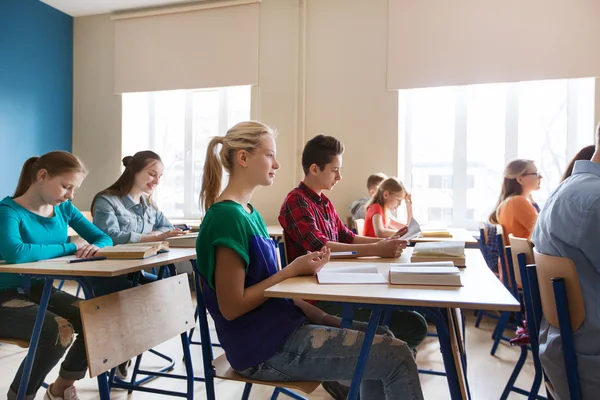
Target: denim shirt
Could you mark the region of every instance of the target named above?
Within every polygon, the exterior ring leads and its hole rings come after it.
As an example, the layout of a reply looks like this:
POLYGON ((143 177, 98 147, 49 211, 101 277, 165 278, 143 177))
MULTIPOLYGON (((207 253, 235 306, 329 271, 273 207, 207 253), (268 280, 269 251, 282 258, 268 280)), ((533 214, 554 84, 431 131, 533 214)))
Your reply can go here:
MULTIPOLYGON (((572 176, 566 180, 553 192, 540 214, 531 239, 537 251, 549 255, 570 258, 575 265, 584 301, 585 319, 582 325, 574 334, 574 344, 583 398, 595 398, 600 392, 600 206, 600 165, 590 161, 582 160, 575 163, 572 176)), ((568 388, 564 368, 562 341, 558 328, 551 326, 543 318, 540 331, 540 358, 545 371, 549 377, 557 393, 559 399, 569 399, 568 388)))
POLYGON ((154 206, 149 203, 143 194, 139 204, 135 203, 129 195, 123 198, 113 195, 108 194, 99 196, 95 202, 93 212, 93 221, 95 225, 111 237, 115 245, 119 244, 136 243, 141 241, 141 237, 154 231, 166 232, 174 228, 165 216, 154 206))

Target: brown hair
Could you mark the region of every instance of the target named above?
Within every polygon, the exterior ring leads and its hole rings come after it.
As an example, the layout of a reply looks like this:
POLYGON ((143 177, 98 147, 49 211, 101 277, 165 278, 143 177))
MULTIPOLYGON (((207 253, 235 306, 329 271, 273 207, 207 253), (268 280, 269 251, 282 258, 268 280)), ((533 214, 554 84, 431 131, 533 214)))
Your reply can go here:
POLYGON ((591 160, 592 157, 595 151, 595 145, 591 145, 583 148, 576 154, 569 164, 561 179, 561 182, 571 176, 576 161, 581 160, 591 160))
MULTIPOLYGON (((136 152, 133 156, 127 156, 122 159, 122 162, 125 169, 117 181, 105 189, 95 195, 91 204, 91 212, 94 213, 94 206, 95 202, 99 196, 108 194, 117 196, 121 198, 125 197, 131 190, 134 184, 136 175, 151 163, 157 161, 162 162, 160 156, 154 152, 149 150, 136 152)), ((151 197, 147 200, 152 204, 151 197)))
POLYGON ((525 159, 517 159, 510 162, 506 167, 504 173, 504 177, 501 189, 501 193, 492 213, 489 215, 488 219, 491 224, 498 224, 497 214, 497 210, 504 200, 512 196, 522 194, 522 185, 518 182, 517 178, 521 176, 526 170, 528 166, 534 164, 534 161, 525 159))
POLYGON ((303 170, 307 176, 311 165, 316 164, 321 171, 323 170, 326 164, 330 163, 335 156, 343 154, 344 150, 343 144, 337 139, 331 136, 327 136, 319 134, 307 142, 303 150, 301 161, 303 170))
POLYGON ((50 177, 53 177, 67 173, 78 172, 87 175, 87 169, 79 158, 71 153, 64 151, 54 151, 45 154, 40 157, 31 157, 25 162, 22 168, 17 187, 13 196, 14 198, 19 197, 25 194, 37 177, 38 172, 45 169, 50 177))
POLYGON ((377 173, 369 176, 367 180, 367 188, 370 192, 370 190, 375 188, 381 184, 384 180, 388 178, 385 174, 381 173, 377 173))
POLYGON ((273 130, 263 123, 256 121, 245 121, 235 125, 228 130, 225 136, 219 136, 212 138, 208 145, 200 194, 199 201, 200 208, 206 211, 215 203, 221 189, 222 182, 223 168, 231 175, 234 165, 236 153, 241 150, 252 152, 261 145, 263 138, 268 135, 274 136, 273 130), (222 145, 220 151, 216 151, 219 144, 222 145))
POLYGON ((391 177, 386 179, 378 186, 376 191, 370 200, 366 204, 365 208, 367 208, 373 204, 379 204, 383 209, 385 200, 384 198, 384 194, 387 190, 388 193, 397 193, 402 192, 406 193, 406 189, 400 181, 393 177, 391 177))

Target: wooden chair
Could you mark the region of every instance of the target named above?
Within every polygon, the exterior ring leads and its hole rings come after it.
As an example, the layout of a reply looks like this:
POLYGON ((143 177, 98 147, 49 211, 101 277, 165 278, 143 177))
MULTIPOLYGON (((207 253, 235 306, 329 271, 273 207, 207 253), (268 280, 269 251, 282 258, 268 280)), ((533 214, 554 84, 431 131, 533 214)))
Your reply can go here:
POLYGON ((363 235, 364 229, 365 220, 363 219, 355 219, 354 222, 354 226, 357 235, 363 235))
MULTIPOLYGON (((559 329, 563 345, 564 367, 568 385, 570 399, 581 399, 582 397, 573 338, 573 332, 579 329, 585 319, 585 311, 583 299, 575 265, 570 259, 542 254, 534 250, 535 265, 528 266, 527 272, 532 293, 536 324, 536 329, 539 330, 542 316, 546 319, 549 324, 559 329)), ((547 384, 547 388, 552 394, 554 391, 552 386, 547 384)))
POLYGON ((187 275, 181 274, 141 286, 80 302, 80 309, 86 346, 90 377, 98 376, 100 399, 109 399, 111 387, 133 390, 137 390, 165 395, 184 397, 193 400, 194 392, 194 379, 187 332, 194 324, 194 313, 187 275), (181 335, 182 346, 187 376, 180 376, 163 373, 155 373, 148 371, 138 371, 143 375, 167 377, 187 380, 187 389, 185 393, 157 389, 122 383, 113 382, 115 367, 172 338, 181 335), (105 375, 111 370, 110 379, 105 375))
POLYGON ((240 382, 245 384, 242 400, 248 400, 253 383, 275 387, 271 400, 275 400, 281 392, 294 399, 306 399, 286 387, 310 394, 322 383, 314 381, 288 381, 284 382, 264 381, 260 381, 249 379, 239 374, 232 369, 224 354, 214 359, 206 309, 203 299, 199 275, 194 267, 194 276, 195 280, 198 312, 198 317, 202 349, 202 354, 204 369, 204 381, 208 400, 215 400, 214 382, 215 378, 240 382), (282 388, 284 384, 286 388, 282 388))
POLYGON ((515 392, 527 396, 531 399, 545 399, 538 395, 543 375, 543 372, 539 358, 538 330, 535 325, 534 312, 530 287, 526 271, 526 266, 534 262, 533 246, 529 240, 524 238, 519 238, 509 235, 509 240, 510 246, 508 249, 512 259, 511 264, 513 267, 514 271, 509 271, 513 287, 517 287, 517 281, 522 290, 522 304, 529 334, 529 341, 520 343, 521 354, 505 387, 500 399, 504 400, 508 398, 510 392, 515 392), (526 361, 530 349, 531 350, 534 366, 535 375, 531 389, 527 391, 515 386, 516 381, 522 368, 526 361))

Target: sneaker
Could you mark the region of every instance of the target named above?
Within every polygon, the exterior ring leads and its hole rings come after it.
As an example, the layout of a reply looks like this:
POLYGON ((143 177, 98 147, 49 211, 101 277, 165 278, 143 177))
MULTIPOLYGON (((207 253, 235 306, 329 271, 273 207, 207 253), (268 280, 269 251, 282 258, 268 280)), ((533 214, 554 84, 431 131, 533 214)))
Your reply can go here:
POLYGON ((51 394, 50 389, 52 385, 50 385, 47 390, 44 396, 44 400, 79 400, 76 390, 74 386, 71 386, 66 389, 63 394, 63 397, 58 397, 51 394))
POLYGON ((126 379, 128 375, 128 368, 129 368, 131 364, 131 360, 128 361, 117 366, 116 370, 115 375, 122 380, 126 379))
POLYGON ((328 382, 323 382, 322 385, 326 392, 332 396, 336 400, 346 400, 349 393, 350 388, 347 386, 345 386, 340 383, 336 381, 330 381, 328 382))

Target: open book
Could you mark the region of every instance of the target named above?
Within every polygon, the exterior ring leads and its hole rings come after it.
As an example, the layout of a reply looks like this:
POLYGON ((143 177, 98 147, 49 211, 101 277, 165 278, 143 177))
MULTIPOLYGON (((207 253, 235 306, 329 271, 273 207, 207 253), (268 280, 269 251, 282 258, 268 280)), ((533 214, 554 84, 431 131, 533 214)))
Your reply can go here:
POLYGON ((385 276, 379 273, 377 267, 373 264, 356 264, 351 266, 337 267, 332 267, 326 268, 317 273, 317 277, 319 284, 387 284, 388 282, 385 276))
POLYGON ((194 232, 190 233, 184 235, 170 238, 167 240, 171 248, 196 248, 196 243, 198 232, 194 232))
POLYGON ((464 252, 465 246, 465 242, 451 241, 453 242, 431 242, 417 243, 414 248, 411 259, 411 262, 425 262, 448 261, 453 262, 455 266, 466 267, 466 262, 464 252))
POLYGON ((419 223, 413 218, 411 218, 411 220, 408 226, 408 230, 406 234, 405 234, 399 239, 409 240, 413 239, 421 235, 421 229, 419 223))
POLYGON ((462 286, 460 274, 459 270, 450 263, 431 265, 434 263, 410 263, 408 264, 392 264, 390 267, 389 278, 390 284, 415 285, 451 286, 462 286))
POLYGON ((169 243, 165 241, 158 241, 156 242, 132 243, 113 246, 102 248, 94 255, 99 256, 104 256, 108 259, 142 259, 157 255, 159 253, 165 252, 169 251, 169 243))

